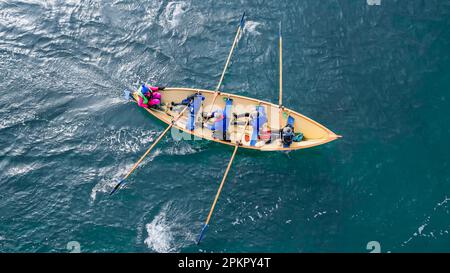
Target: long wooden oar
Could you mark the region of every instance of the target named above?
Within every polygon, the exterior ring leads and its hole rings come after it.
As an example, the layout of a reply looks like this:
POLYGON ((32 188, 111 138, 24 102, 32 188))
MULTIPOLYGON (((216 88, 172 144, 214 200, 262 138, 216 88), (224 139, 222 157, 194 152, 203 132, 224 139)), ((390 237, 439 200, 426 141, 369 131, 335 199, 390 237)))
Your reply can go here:
POLYGON ((283 61, 282 50, 283 45, 282 42, 282 32, 281 21, 279 24, 279 123, 280 129, 284 127, 283 122, 283 111, 282 100, 283 82, 283 64, 282 59, 283 61))
POLYGON ((208 215, 204 225, 198 238, 197 245, 200 244, 201 241, 207 229, 210 220, 219 197, 225 181, 226 181, 227 176, 233 162, 238 149, 246 130, 249 123, 248 119, 247 121, 242 134, 235 146, 234 150, 227 167, 217 192, 211 208, 208 215))
POLYGON ((156 140, 145 153, 134 165, 132 168, 123 179, 118 182, 118 183, 110 193, 111 196, 114 192, 115 192, 124 184, 126 179, 133 173, 138 166, 145 158, 157 144, 162 138, 172 127, 175 123, 184 113, 189 107, 190 106, 186 106, 180 113, 180 114, 173 119, 172 119, 171 123, 160 135, 156 140))
POLYGON ((282 45, 283 47, 282 40, 282 34, 281 23, 280 21, 279 28, 279 105, 281 108, 282 104, 282 94, 283 84, 282 86, 283 80, 283 75, 282 77, 283 71, 283 64, 282 59, 283 61, 282 50, 282 45))
POLYGON ((244 24, 245 12, 244 12, 241 18, 240 23, 235 36, 231 49, 228 56, 218 84, 216 88, 212 103, 209 112, 211 112, 215 103, 216 99, 219 94, 219 90, 222 84, 224 77, 225 74, 228 67, 235 47, 239 39, 239 36, 244 27, 244 24))

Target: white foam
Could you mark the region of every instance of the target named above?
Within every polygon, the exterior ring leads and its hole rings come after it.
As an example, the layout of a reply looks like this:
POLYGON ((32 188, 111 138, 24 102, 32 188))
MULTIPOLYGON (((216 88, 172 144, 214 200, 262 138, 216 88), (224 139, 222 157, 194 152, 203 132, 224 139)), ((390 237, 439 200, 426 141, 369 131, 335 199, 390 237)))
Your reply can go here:
POLYGON ((104 176, 110 173, 112 173, 113 169, 119 169, 122 171, 119 173, 115 173, 113 177, 104 178, 93 187, 91 191, 90 197, 92 202, 96 201, 96 197, 98 192, 105 193, 109 193, 117 184, 124 175, 126 171, 131 169, 134 164, 135 163, 130 163, 123 166, 114 167, 108 168, 103 168, 98 170, 99 176, 104 176))
POLYGON ((189 144, 185 142, 181 143, 183 144, 177 145, 173 145, 167 148, 167 153, 170 155, 185 155, 197 153, 197 150, 196 150, 189 144))
POLYGON ((97 142, 105 146, 108 150, 122 154, 126 152, 136 152, 141 151, 142 147, 147 145, 155 139, 155 135, 160 133, 142 129, 135 129, 131 130, 125 129, 121 129, 119 130, 114 130, 110 132, 104 132, 106 136, 102 136, 98 137, 97 142))
POLYGON ((6 175, 9 176, 13 176, 25 174, 32 171, 37 169, 41 167, 41 165, 40 164, 32 163, 34 164, 22 165, 21 165, 10 168, 6 171, 6 175))
MULTIPOLYGON (((432 229, 428 232, 424 232, 425 228, 430 224, 432 219, 435 215, 431 214, 432 215, 428 215, 422 222, 422 226, 421 224, 418 228, 416 233, 415 231, 407 240, 400 244, 401 248, 405 246, 416 237, 422 237, 435 238, 438 236, 444 236, 444 234, 448 234, 448 230, 440 230, 432 229), (434 234, 437 233, 437 235, 434 234)), ((446 196, 443 201, 437 203, 433 209, 433 213, 438 213, 438 209, 442 207, 443 210, 447 208, 447 204, 450 199, 446 196)))
POLYGON ((0 120, 0 130, 18 125, 25 125, 25 122, 30 121, 36 119, 37 116, 35 112, 31 111, 26 114, 28 115, 9 115, 9 117, 0 120))
POLYGON ((261 23, 253 21, 246 21, 244 27, 243 31, 244 33, 248 32, 249 34, 256 35, 261 35, 261 34, 256 28, 261 25, 261 23))
POLYGON ((146 225, 146 229, 148 236, 143 242, 153 251, 161 253, 178 252, 182 247, 190 243, 194 242, 194 236, 191 232, 190 227, 185 223, 188 223, 190 218, 189 211, 184 210, 182 211, 177 209, 173 204, 168 202, 154 218, 151 222, 146 225))
POLYGON ((422 232, 427 225, 428 224, 424 224, 418 228, 418 233, 421 234, 422 234, 422 232))
POLYGON ((189 7, 189 4, 185 2, 180 1, 176 1, 174 2, 170 2, 166 7, 164 13, 165 21, 164 26, 170 28, 168 29, 173 29, 179 25, 181 21, 182 17, 189 7))
POLYGON ((319 212, 314 215, 313 218, 317 218, 319 216, 323 215, 327 213, 327 211, 322 211, 324 212, 319 212))
POLYGON ((172 235, 170 231, 170 226, 166 220, 166 214, 163 212, 156 216, 154 220, 150 223, 146 225, 146 229, 149 236, 143 241, 147 246, 157 252, 162 253, 167 253, 172 251, 173 249, 172 245, 174 240, 172 235))

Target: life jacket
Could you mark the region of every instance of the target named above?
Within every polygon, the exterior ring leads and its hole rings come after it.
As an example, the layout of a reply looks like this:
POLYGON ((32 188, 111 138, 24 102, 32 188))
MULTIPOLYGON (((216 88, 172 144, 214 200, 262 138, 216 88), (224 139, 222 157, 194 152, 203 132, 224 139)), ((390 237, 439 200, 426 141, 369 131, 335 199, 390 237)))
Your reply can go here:
POLYGON ((145 104, 149 104, 148 103, 149 98, 144 95, 144 94, 148 92, 149 94, 150 92, 150 98, 151 100, 151 96, 152 92, 151 89, 150 89, 146 86, 144 85, 146 84, 142 84, 138 90, 138 92, 137 92, 139 96, 143 99, 143 103, 145 104))

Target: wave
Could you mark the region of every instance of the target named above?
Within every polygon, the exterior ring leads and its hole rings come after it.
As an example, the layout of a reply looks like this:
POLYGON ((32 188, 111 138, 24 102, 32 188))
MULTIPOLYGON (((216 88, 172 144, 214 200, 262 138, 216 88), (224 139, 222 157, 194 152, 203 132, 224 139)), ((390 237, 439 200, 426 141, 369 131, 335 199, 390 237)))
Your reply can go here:
MULTIPOLYGON (((3 118, 0 121, 0 130, 6 129, 9 128, 20 125, 25 125, 26 122, 37 119, 37 114, 35 111, 31 111, 26 115, 15 115, 9 114, 7 118, 3 118)), ((6 113, 5 116, 6 117, 6 113)))
POLYGON ((24 164, 20 165, 17 165, 8 169, 6 172, 6 176, 12 177, 14 176, 26 174, 30 172, 38 169, 42 167, 44 165, 37 163, 31 163, 33 164, 29 164, 25 165, 24 164))

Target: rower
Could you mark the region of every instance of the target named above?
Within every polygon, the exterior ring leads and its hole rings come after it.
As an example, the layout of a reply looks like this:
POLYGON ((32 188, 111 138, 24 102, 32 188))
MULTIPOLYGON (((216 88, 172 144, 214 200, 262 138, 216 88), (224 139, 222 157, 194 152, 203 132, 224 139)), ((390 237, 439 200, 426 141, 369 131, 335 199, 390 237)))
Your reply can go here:
POLYGON ((280 137, 282 141, 284 147, 289 147, 293 141, 293 140, 295 136, 293 129, 293 126, 289 124, 288 124, 281 130, 280 131, 280 137))
POLYGON ((202 116, 206 121, 205 126, 212 131, 212 138, 221 140, 229 142, 230 140, 230 134, 228 130, 230 122, 231 111, 232 105, 233 100, 230 98, 226 98, 225 104, 225 108, 222 110, 216 110, 209 114, 207 113, 203 113, 202 116))
POLYGON ((254 111, 250 113, 245 113, 239 114, 233 113, 234 119, 234 120, 231 125, 245 125, 246 121, 237 121, 237 119, 244 117, 250 117, 249 124, 252 126, 253 130, 250 142, 250 146, 255 146, 257 142, 260 138, 260 134, 261 130, 268 120, 266 115, 264 106, 258 105, 254 111))
POLYGON ((294 124, 295 120, 292 116, 288 116, 288 120, 286 126, 281 129, 280 132, 280 137, 284 148, 288 148, 293 142, 300 142, 302 141, 304 137, 302 133, 300 132, 296 134, 294 131, 294 124))
POLYGON ((224 119, 224 117, 222 111, 223 110, 216 110, 209 114, 205 112, 202 115, 204 122, 204 126, 209 129, 213 131, 217 130, 216 129, 216 125, 221 126, 220 122, 224 119))
POLYGON ((197 114, 202 104, 203 100, 205 100, 205 97, 199 93, 195 94, 194 94, 189 104, 189 112, 190 112, 186 126, 186 129, 193 131, 196 127, 196 125, 197 125, 195 121, 197 116, 197 114))
POLYGON ((166 89, 163 87, 150 86, 145 83, 143 83, 140 87, 137 92, 138 98, 138 105, 141 107, 146 108, 153 107, 151 108, 156 108, 160 106, 161 102, 161 94, 157 91, 166 89))
POLYGON ((171 107, 170 105, 169 110, 173 110, 174 105, 175 106, 184 105, 189 107, 189 114, 188 119, 186 125, 186 129, 192 131, 195 129, 198 124, 195 121, 199 110, 205 97, 200 93, 196 93, 194 94, 189 96, 185 99, 184 99, 179 103, 171 102, 171 107))
POLYGON ((187 98, 182 100, 182 101, 178 103, 174 102, 171 102, 171 109, 174 106, 184 105, 187 106, 192 102, 194 98, 197 94, 194 94, 187 97, 187 98))

